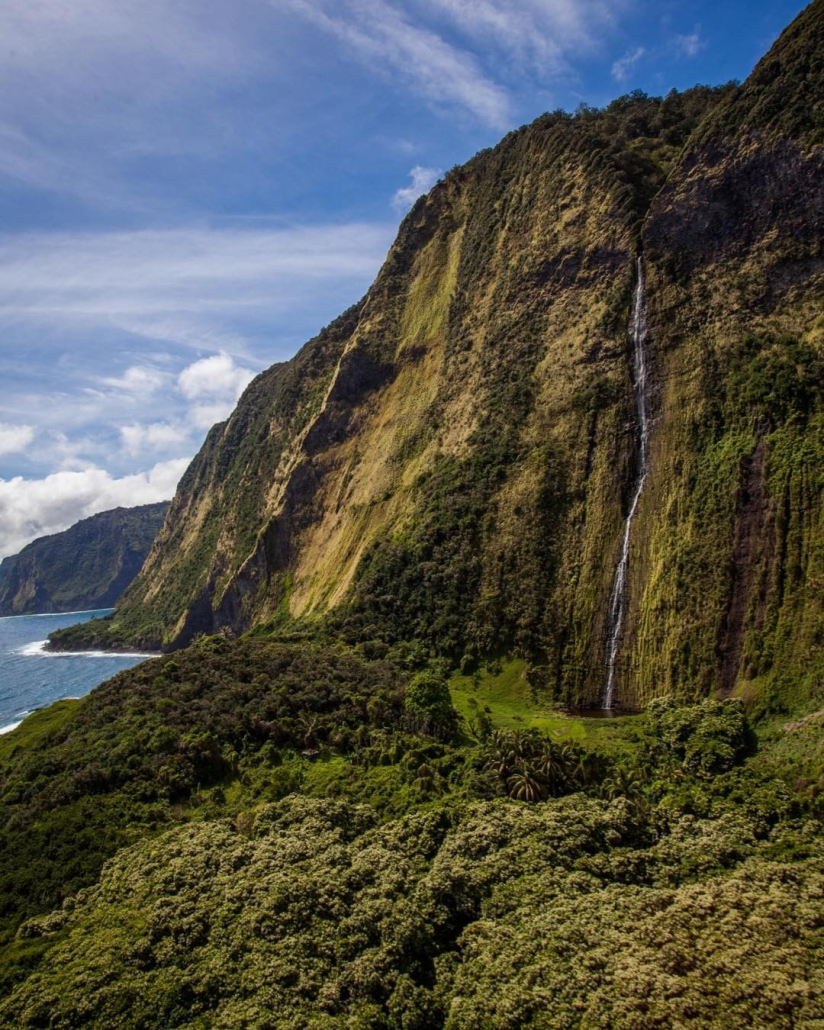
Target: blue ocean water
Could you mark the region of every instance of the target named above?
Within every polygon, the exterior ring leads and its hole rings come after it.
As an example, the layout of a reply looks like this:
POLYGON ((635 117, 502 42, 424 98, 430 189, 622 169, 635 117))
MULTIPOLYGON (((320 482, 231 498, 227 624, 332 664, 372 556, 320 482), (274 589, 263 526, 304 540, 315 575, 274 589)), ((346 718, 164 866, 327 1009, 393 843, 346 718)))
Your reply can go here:
POLYGON ((132 667, 149 656, 97 652, 55 653, 42 650, 48 634, 54 630, 108 614, 109 609, 90 612, 24 616, 0 618, 0 733, 9 731, 29 713, 60 699, 83 696, 96 686, 121 670, 132 667))

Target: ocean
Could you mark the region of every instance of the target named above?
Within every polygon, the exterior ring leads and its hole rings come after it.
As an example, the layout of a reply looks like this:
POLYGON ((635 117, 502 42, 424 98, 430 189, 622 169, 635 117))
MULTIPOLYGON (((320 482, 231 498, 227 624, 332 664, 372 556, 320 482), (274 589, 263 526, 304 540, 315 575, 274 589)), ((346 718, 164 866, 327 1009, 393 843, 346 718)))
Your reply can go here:
POLYGON ((101 652, 53 653, 42 650, 48 634, 54 630, 108 614, 111 609, 59 614, 20 616, 0 618, 0 733, 11 731, 28 714, 57 700, 82 696, 118 672, 136 665, 151 655, 115 654, 101 652))

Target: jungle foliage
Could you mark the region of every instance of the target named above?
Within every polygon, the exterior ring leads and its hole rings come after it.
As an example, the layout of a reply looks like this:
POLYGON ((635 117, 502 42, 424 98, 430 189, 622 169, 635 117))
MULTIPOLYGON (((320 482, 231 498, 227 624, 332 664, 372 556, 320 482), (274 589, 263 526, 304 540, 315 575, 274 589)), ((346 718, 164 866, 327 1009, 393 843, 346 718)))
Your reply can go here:
POLYGON ((701 1025, 723 1018, 788 1027, 823 1015, 814 973, 822 948, 814 927, 820 892, 819 783, 792 782, 793 764, 786 753, 777 766, 760 748, 740 701, 654 702, 645 715, 619 721, 598 743, 494 726, 480 707, 461 727, 437 664, 412 676, 386 659, 367 661, 347 649, 206 637, 174 657, 147 661, 45 719, 37 713, 0 743, 3 939, 1 1025, 70 1027, 371 1025, 377 1027, 564 1026, 607 1022, 640 1027, 689 1016, 701 1025))
POLYGON ((822 1000, 814 987, 817 821, 823 780, 819 754, 761 749, 740 701, 706 701, 690 707, 666 698, 593 740, 496 726, 478 703, 461 724, 438 663, 410 675, 403 650, 369 661, 345 647, 203 637, 187 650, 125 671, 84 699, 33 716, 0 742, 2 981, 4 1026, 102 1026, 272 1026, 366 1021, 375 1026, 477 1026, 483 997, 495 997, 494 1025, 559 1025, 613 1011, 643 1027, 649 979, 661 985, 657 1013, 692 1010, 708 1022, 726 1009, 787 1027, 818 1012, 822 1000), (725 927, 732 918, 746 935, 755 892, 770 895, 765 934, 744 951, 731 953, 725 927), (733 997, 723 981, 695 975, 698 955, 746 977, 752 995, 733 997), (649 948, 647 926, 678 941, 676 952, 649 948), (718 916, 700 908, 707 895, 717 898, 718 916))

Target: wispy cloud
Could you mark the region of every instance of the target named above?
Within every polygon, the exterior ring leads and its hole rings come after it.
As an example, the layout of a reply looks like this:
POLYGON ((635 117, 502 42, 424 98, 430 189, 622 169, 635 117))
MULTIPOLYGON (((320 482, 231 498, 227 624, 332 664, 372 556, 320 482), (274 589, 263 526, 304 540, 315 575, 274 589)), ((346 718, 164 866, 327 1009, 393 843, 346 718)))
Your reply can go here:
POLYGON ((399 188, 392 197, 392 205, 398 210, 403 211, 408 209, 418 197, 430 190, 442 173, 441 169, 416 166, 411 169, 409 174, 411 181, 408 186, 399 188))
POLYGON ((81 519, 97 512, 120 506, 131 506, 169 499, 173 496, 177 483, 188 465, 190 458, 181 458, 173 461, 161 462, 144 471, 117 478, 100 468, 92 467, 76 471, 61 471, 39 479, 16 477, 6 480, 0 479, 0 557, 18 552, 26 543, 40 536, 61 531, 81 519))
POLYGON ((155 0, 71 0, 5 0, 0 6, 0 39, 4 40, 0 73, 0 174, 34 189, 71 196, 94 208, 145 209, 146 189, 119 173, 136 155, 196 153, 215 149, 220 128, 206 116, 191 118, 191 107, 209 86, 234 86, 262 73, 265 63, 251 20, 234 17, 229 7, 205 0, 202 5, 155 0))
MULTIPOLYGON (((275 229, 225 229, 191 228, 121 233, 27 234, 0 236, 0 322, 35 318, 50 322, 71 318, 113 325, 162 339, 168 327, 170 341, 207 349, 225 349, 219 316, 255 310, 271 313, 326 285, 351 283, 353 290, 363 288, 378 269, 394 231, 390 224, 359 223, 275 229)), ((145 371, 130 374, 144 379, 151 374, 145 371)))
POLYGON ((694 57, 702 50, 706 47, 706 41, 702 38, 699 25, 692 33, 676 36, 674 41, 676 51, 681 55, 690 58, 694 57))
POLYGON ((615 24, 618 13, 627 5, 619 0, 521 0, 517 3, 507 0, 422 0, 422 7, 435 15, 446 17, 471 40, 481 42, 485 50, 504 54, 510 61, 510 68, 528 68, 530 73, 543 80, 570 72, 573 58, 593 49, 599 40, 615 24))
POLYGON ((645 56, 647 50, 642 46, 629 51, 614 62, 611 69, 611 73, 614 79, 620 83, 626 82, 629 78, 638 62, 645 56))
POLYGON ((452 44, 436 31, 417 21, 399 7, 380 0, 285 0, 290 8, 342 42, 351 55, 374 71, 399 77, 426 100, 438 106, 463 110, 494 128, 505 128, 511 120, 511 102, 505 89, 485 74, 476 56, 468 50, 452 44))

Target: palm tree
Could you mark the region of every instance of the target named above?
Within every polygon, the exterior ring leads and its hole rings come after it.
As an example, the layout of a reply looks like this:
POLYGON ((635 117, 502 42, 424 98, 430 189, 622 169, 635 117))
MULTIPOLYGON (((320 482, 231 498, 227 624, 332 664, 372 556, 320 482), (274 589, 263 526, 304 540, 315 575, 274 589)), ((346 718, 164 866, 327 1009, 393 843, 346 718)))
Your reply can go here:
POLYGON ((642 779, 637 770, 630 770, 623 766, 617 766, 613 771, 611 776, 603 782, 601 789, 602 796, 609 800, 614 800, 619 797, 624 797, 631 799, 638 796, 642 791, 642 779))
POLYGON ((510 796, 514 799, 534 803, 546 797, 546 787, 540 780, 535 771, 527 762, 519 760, 515 771, 507 780, 510 796))
POLYGON ((566 768, 561 749, 551 741, 547 739, 543 745, 535 760, 535 770, 547 784, 549 793, 554 795, 559 788, 563 785, 566 779, 566 768))

